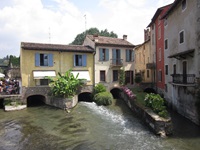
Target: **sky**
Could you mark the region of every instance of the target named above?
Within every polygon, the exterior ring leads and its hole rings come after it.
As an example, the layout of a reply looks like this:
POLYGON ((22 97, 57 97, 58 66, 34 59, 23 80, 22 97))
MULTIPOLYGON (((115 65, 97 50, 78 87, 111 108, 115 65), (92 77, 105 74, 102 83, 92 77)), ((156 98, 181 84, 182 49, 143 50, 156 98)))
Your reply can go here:
POLYGON ((76 35, 83 32, 91 27, 95 27, 101 30, 107 29, 110 33, 112 31, 118 35, 118 38, 122 38, 124 34, 128 36, 127 40, 135 45, 140 44, 144 42, 144 31, 150 22, 153 16, 158 8, 172 3, 175 0, 1 0, 0 5, 0 59, 8 55, 20 56, 20 46, 21 42, 35 42, 40 43, 63 44, 69 44, 75 39, 76 35))

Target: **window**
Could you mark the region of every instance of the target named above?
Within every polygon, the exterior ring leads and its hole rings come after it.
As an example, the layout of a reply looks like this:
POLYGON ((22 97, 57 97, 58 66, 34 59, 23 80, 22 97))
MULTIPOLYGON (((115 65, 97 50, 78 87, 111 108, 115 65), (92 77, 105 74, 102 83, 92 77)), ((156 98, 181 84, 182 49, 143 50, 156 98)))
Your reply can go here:
POLYGON ((150 76, 149 74, 149 70, 147 70, 147 78, 151 77, 150 76))
POLYGON ((106 80, 105 71, 104 70, 100 70, 100 81, 101 81, 105 82, 106 80))
POLYGON ((179 42, 180 44, 184 43, 184 31, 181 31, 179 34, 179 42))
POLYGON ((108 61, 109 59, 109 50, 104 48, 102 49, 101 47, 99 50, 99 60, 102 61, 108 61))
POLYGON ((165 92, 168 92, 168 87, 166 83, 165 86, 165 92))
POLYGON ((165 39, 165 50, 169 49, 168 48, 168 39, 165 39))
POLYGON ((118 81, 118 70, 113 70, 113 81, 118 81))
POLYGON ((164 21, 164 26, 166 27, 168 24, 167 18, 165 18, 164 21))
POLYGON ((162 82, 162 71, 160 69, 158 72, 158 81, 162 82))
POLYGON ((165 65, 165 75, 168 75, 168 65, 165 65))
POLYGON ((161 39, 161 27, 159 25, 158 30, 158 39, 161 39))
POLYGON ((159 48, 158 54, 158 58, 160 62, 161 60, 161 56, 162 56, 161 52, 161 48, 159 48))
POLYGON ((74 66, 86 66, 87 58, 86 60, 87 56, 85 55, 74 55, 74 66))
POLYGON ((129 62, 134 61, 134 51, 132 50, 126 50, 126 62, 129 62))
POLYGON ((35 56, 35 66, 47 66, 52 67, 53 65, 53 54, 49 54, 45 53, 47 54, 41 53, 36 53, 35 56))
POLYGON ((40 79, 40 85, 48 85, 49 84, 49 80, 47 79, 40 79))
POLYGON ((173 74, 176 74, 176 64, 174 64, 173 67, 173 74))
POLYGON ((186 8, 186 0, 183 0, 182 3, 182 10, 183 12, 186 8))
POLYGON ((154 34, 152 34, 152 45, 154 45, 154 34))

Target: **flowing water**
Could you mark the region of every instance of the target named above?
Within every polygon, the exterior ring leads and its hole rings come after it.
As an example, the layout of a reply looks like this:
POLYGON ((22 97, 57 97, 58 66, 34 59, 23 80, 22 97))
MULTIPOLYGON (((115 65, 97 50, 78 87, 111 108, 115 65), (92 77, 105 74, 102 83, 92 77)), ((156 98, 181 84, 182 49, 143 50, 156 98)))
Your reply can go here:
POLYGON ((200 134, 199 127, 184 119, 173 115, 175 131, 174 135, 166 138, 161 138, 155 135, 141 122, 139 118, 135 117, 123 101, 118 100, 110 107, 98 106, 94 103, 80 102, 70 114, 62 110, 47 106, 29 107, 25 110, 12 112, 6 112, 2 109, 0 109, 0 150, 75 150, 196 150, 200 149, 200 134))

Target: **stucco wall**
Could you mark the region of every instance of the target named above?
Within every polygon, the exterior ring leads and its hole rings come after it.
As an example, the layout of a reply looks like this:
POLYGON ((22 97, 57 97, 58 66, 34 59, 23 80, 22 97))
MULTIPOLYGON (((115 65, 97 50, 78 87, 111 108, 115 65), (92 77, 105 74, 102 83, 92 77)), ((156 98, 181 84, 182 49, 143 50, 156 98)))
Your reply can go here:
POLYGON ((185 10, 182 10, 181 3, 174 10, 167 18, 168 25, 165 28, 165 35, 164 39, 168 39, 168 48, 165 52, 165 65, 168 65, 168 75, 165 75, 165 80, 166 78, 165 84, 167 84, 167 92, 164 93, 166 99, 179 113, 188 118, 195 123, 199 124, 198 117, 195 104, 196 100, 195 89, 196 89, 195 84, 193 86, 172 84, 172 79, 171 74, 173 74, 173 65, 176 65, 176 74, 183 74, 183 62, 186 61, 187 63, 187 74, 194 74, 198 78, 200 73, 199 70, 200 66, 199 62, 200 56, 198 52, 199 50, 199 41, 198 37, 200 32, 199 26, 198 19, 200 15, 199 10, 200 7, 197 2, 198 0, 191 0, 187 2, 187 6, 185 10), (179 60, 175 58, 168 58, 168 56, 189 50, 194 49, 194 53, 193 57, 187 57, 184 59, 179 60), (179 35, 180 31, 184 31, 184 43, 180 44, 179 41, 179 35))
POLYGON ((90 77, 91 81, 86 83, 89 85, 92 85, 93 83, 93 64, 93 54, 91 53, 67 52, 51 51, 26 50, 21 49, 21 72, 22 82, 22 86, 29 87, 35 86, 35 81, 33 77, 33 70, 51 70, 56 71, 56 75, 59 71, 61 73, 65 73, 66 71, 70 69, 75 70, 88 70, 89 72, 90 77), (53 54, 53 62, 54 62, 52 67, 36 67, 35 64, 35 53, 49 53, 53 54), (74 67, 74 63, 73 58, 74 54, 81 54, 79 55, 86 54, 87 56, 87 66, 85 67, 74 67))
POLYGON ((112 87, 110 86, 115 86, 119 85, 118 82, 113 82, 113 70, 118 70, 121 68, 119 67, 111 67, 111 59, 113 59, 112 53, 112 49, 120 49, 121 51, 121 59, 123 59, 123 66, 125 71, 134 71, 134 63, 132 62, 126 62, 126 49, 130 49, 132 48, 116 47, 110 47, 98 46, 96 47, 95 64, 95 84, 96 84, 100 82, 100 70, 105 70, 106 74, 106 83, 103 83, 107 86, 112 87), (109 60, 107 61, 99 61, 99 49, 102 48, 109 49, 109 60))

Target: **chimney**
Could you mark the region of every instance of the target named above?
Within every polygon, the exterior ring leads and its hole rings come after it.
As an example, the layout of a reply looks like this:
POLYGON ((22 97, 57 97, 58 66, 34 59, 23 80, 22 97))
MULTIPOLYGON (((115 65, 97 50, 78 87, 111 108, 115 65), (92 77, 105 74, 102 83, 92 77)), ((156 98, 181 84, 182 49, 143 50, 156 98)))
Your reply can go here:
POLYGON ((94 34, 93 37, 95 42, 98 42, 98 34, 94 34))
POLYGON ((123 40, 127 40, 127 35, 123 35, 123 40))

